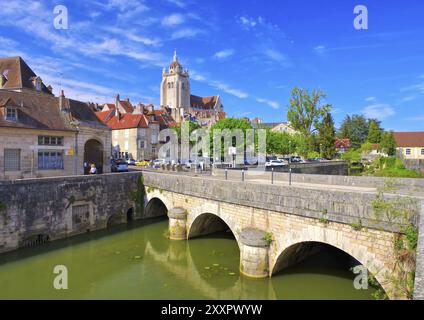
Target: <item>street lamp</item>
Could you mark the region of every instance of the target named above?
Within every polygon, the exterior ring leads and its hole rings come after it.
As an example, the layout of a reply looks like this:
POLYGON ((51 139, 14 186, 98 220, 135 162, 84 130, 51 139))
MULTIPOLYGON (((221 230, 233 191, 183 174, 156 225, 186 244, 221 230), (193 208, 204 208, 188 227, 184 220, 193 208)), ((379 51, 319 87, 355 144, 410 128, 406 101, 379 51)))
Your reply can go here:
POLYGON ((78 157, 77 159, 78 153, 78 143, 79 125, 81 124, 80 121, 76 120, 70 122, 70 125, 74 126, 76 130, 75 134, 74 151, 74 175, 78 175, 78 157))
POLYGON ((291 186, 292 176, 291 161, 291 140, 289 140, 289 186, 291 186))

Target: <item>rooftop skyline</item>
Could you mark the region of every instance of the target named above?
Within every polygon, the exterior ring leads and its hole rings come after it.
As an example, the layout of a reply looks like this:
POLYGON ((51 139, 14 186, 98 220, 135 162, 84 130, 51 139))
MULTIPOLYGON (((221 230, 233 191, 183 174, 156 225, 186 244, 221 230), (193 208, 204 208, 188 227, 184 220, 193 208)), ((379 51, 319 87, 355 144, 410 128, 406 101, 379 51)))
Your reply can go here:
POLYGON ((266 122, 285 121, 291 89, 295 86, 312 89, 317 88, 327 93, 327 101, 333 105, 333 114, 338 125, 346 114, 358 113, 381 120, 385 128, 400 131, 419 131, 424 129, 424 29, 420 26, 424 5, 419 1, 408 1, 408 5, 370 1, 277 1, 215 1, 198 3, 193 0, 160 0, 156 1, 112 0, 105 2, 48 1, 0 0, 0 56, 22 56, 47 85, 52 85, 56 95, 62 87, 67 96, 83 101, 112 102, 119 92, 122 98, 129 97, 133 103, 141 102, 159 104, 159 88, 163 68, 169 66, 176 48, 180 63, 190 71, 192 93, 204 96, 220 95, 228 116, 260 117, 266 122), (354 7, 360 4, 367 5, 369 12, 369 30, 357 30, 353 27, 354 7), (53 12, 55 5, 64 5, 68 9, 69 30, 54 29, 53 21, 56 16, 53 12))

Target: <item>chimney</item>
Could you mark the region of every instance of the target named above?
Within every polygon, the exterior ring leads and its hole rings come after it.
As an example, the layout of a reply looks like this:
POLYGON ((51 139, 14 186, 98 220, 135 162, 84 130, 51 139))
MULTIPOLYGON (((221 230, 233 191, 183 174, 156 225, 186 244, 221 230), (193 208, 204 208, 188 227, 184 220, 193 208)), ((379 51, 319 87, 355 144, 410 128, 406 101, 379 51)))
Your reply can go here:
POLYGON ((144 108, 145 106, 141 103, 139 103, 134 109, 133 114, 144 114, 144 108))
POLYGON ((65 98, 66 99, 64 94, 64 90, 62 90, 60 91, 59 100, 59 107, 60 111, 66 111, 66 105, 65 100, 66 102, 65 98))
POLYGON ((130 100, 127 96, 126 100, 129 104, 130 100))
POLYGON ((147 107, 147 109, 149 113, 154 112, 154 105, 153 104, 149 104, 147 107))
POLYGON ((47 88, 52 94, 53 92, 53 88, 50 84, 47 88))
POLYGON ((118 109, 119 108, 120 96, 118 93, 115 100, 115 108, 118 109))

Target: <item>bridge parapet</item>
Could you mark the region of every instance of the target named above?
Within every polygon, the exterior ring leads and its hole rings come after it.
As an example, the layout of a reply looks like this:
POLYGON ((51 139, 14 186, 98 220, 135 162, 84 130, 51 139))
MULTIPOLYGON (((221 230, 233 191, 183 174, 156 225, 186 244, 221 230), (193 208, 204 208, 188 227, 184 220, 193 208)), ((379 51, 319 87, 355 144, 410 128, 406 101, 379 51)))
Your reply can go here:
MULTIPOLYGON (((324 184, 322 189, 254 183, 254 182, 225 180, 179 175, 164 174, 149 172, 143 172, 144 181, 147 186, 182 194, 212 200, 268 210, 323 220, 353 225, 359 223, 364 227, 393 232, 401 232, 401 224, 408 221, 393 220, 389 217, 376 215, 372 205, 378 193, 367 190, 362 191, 357 189, 326 189, 324 184)), ((412 210, 416 210, 417 204, 412 200, 407 206, 412 210)), ((396 199, 397 195, 385 195, 384 199, 396 199)))

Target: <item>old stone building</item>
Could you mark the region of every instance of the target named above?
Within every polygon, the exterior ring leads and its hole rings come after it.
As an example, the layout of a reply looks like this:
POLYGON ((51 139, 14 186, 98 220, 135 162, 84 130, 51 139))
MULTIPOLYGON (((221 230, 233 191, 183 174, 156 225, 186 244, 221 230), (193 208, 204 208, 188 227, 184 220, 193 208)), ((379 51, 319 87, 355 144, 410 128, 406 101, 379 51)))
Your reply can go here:
POLYGON ((98 120, 96 116, 88 104, 78 101, 66 98, 63 91, 58 98, 52 94, 52 88, 45 85, 40 77, 36 75, 20 56, 10 58, 0 58, 0 179, 13 179, 70 175, 87 173, 88 169, 84 164, 95 164, 99 173, 110 171, 111 137, 110 129, 98 120))
POLYGON ((160 90, 160 100, 161 108, 169 112, 175 122, 180 123, 186 120, 196 121, 202 126, 209 126, 221 119, 225 118, 225 112, 219 96, 200 97, 191 94, 191 88, 190 84, 189 73, 187 69, 184 70, 178 59, 175 51, 173 59, 168 69, 163 68, 162 79, 160 90))
POLYGON ((267 123, 263 123, 261 119, 257 118, 256 118, 251 121, 251 122, 254 128, 268 128, 275 132, 284 132, 293 135, 298 133, 292 126, 289 122, 285 122, 267 123))
POLYGON ((132 105, 129 99, 121 100, 118 94, 115 100, 115 104, 105 104, 100 112, 96 112, 98 119, 112 129, 112 154, 113 158, 117 158, 143 160, 149 160, 156 159, 159 149, 159 131, 173 125, 173 121, 164 110, 155 110, 153 105, 146 106, 142 104, 135 106, 132 105))

